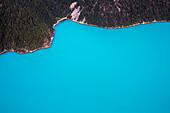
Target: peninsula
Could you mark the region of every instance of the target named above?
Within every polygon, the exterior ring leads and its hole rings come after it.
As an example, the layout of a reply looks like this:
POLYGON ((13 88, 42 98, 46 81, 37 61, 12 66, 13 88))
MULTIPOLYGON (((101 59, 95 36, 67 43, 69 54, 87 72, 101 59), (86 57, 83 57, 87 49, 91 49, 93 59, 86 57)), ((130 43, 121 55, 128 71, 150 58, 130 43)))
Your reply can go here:
POLYGON ((51 46, 52 41, 54 37, 54 26, 63 20, 67 19, 78 22, 84 24, 92 25, 100 27, 109 28, 120 28, 137 25, 138 24, 142 24, 154 22, 160 22, 164 21, 169 22, 170 20, 170 0, 1 0, 0 3, 0 54, 1 54, 7 51, 15 51, 19 53, 33 52, 34 51, 41 48, 46 48, 51 46))

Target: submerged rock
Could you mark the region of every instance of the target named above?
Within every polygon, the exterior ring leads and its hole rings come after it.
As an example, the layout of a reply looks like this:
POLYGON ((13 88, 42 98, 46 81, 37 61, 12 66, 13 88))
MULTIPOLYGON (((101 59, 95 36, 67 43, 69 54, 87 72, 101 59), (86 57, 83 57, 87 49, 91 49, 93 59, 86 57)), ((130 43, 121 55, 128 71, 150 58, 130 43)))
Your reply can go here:
POLYGON ((93 25, 106 28, 121 28, 141 24, 153 22, 170 21, 170 14, 169 12, 170 4, 169 0, 11 0, 2 0, 0 3, 0 53, 7 51, 16 51, 20 53, 32 52, 40 48, 45 48, 50 47, 53 38, 54 32, 53 26, 57 24, 61 21, 65 19, 69 19, 80 23, 85 24, 93 25))

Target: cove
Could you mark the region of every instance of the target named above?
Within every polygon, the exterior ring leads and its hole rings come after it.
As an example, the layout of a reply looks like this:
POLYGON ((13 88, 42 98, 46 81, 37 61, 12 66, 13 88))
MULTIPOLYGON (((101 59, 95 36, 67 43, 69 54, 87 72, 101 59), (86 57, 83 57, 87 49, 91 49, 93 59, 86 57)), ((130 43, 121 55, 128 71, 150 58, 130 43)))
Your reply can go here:
POLYGON ((170 34, 169 36, 170 23, 166 22, 160 23, 154 23, 119 29, 107 29, 79 24, 72 21, 67 20, 58 24, 55 28, 55 36, 51 48, 38 50, 33 53, 21 54, 14 52, 8 52, 0 56, 0 113, 169 113, 170 111, 170 52, 170 34))

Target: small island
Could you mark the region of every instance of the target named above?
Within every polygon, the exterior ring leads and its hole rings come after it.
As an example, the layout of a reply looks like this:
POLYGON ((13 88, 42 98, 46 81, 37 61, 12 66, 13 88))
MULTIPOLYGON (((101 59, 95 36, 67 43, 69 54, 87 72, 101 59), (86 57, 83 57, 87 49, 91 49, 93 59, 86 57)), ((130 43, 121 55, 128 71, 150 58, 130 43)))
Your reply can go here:
POLYGON ((54 26, 60 22, 67 19, 84 24, 90 25, 107 28, 120 28, 132 26, 140 24, 155 22, 164 22, 162 21, 170 22, 170 15, 169 11, 170 7, 170 3, 169 0, 11 0, 2 0, 0 3, 0 54, 1 54, 7 51, 15 51, 18 53, 23 53, 32 52, 38 49, 47 48, 51 46, 54 35, 54 26))

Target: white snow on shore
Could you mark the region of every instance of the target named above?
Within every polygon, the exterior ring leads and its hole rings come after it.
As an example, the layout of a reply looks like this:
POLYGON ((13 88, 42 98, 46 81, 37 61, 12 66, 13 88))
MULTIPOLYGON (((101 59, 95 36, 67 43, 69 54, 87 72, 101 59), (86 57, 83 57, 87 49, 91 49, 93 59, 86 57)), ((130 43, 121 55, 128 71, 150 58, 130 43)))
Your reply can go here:
POLYGON ((70 8, 72 11, 77 4, 77 2, 73 2, 70 6, 70 8))
POLYGON ((80 15, 81 11, 80 10, 80 6, 77 7, 79 8, 74 8, 74 9, 71 15, 71 19, 76 20, 77 21, 80 15))

